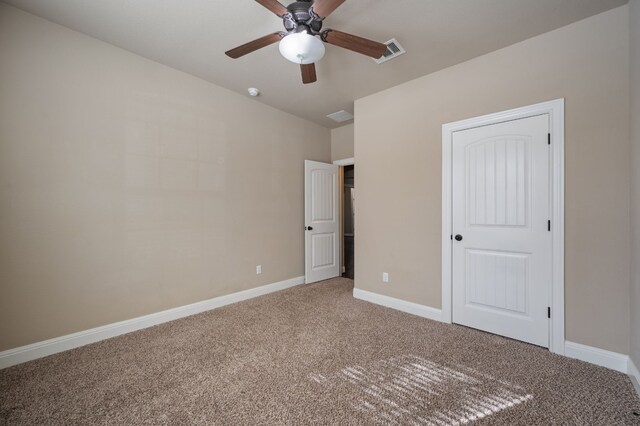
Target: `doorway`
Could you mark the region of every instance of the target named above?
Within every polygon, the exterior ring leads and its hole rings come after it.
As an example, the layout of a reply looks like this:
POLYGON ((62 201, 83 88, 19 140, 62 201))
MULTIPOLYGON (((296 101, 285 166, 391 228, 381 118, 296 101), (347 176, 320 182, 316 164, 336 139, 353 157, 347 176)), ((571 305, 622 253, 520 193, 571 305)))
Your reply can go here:
POLYGON ((343 189, 342 193, 343 205, 343 256, 344 268, 343 277, 354 279, 355 269, 354 243, 355 239, 355 202, 354 165, 348 165, 343 167, 343 189))
POLYGON ((340 264, 342 276, 351 279, 355 279, 355 254, 356 216, 355 211, 356 207, 355 202, 355 159, 352 157, 333 161, 334 165, 339 166, 339 170, 340 182, 339 186, 340 212, 340 264))
POLYGON ((442 239, 443 279, 442 304, 443 320, 468 326, 546 347, 555 353, 564 354, 564 285, 563 158, 564 148, 563 129, 564 103, 562 99, 443 125, 443 218, 442 239))

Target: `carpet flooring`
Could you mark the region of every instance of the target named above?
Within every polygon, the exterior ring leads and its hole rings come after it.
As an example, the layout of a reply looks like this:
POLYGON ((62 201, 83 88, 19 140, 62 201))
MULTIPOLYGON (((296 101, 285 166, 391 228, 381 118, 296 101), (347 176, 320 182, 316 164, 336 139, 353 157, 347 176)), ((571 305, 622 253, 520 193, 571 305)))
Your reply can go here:
POLYGON ((442 425, 476 424, 515 425, 640 425, 640 401, 627 375, 553 354, 545 349, 455 325, 445 325, 352 298, 353 281, 339 278, 306 286, 300 286, 33 361, 0 371, 0 424, 215 424, 226 425, 375 424, 442 425))

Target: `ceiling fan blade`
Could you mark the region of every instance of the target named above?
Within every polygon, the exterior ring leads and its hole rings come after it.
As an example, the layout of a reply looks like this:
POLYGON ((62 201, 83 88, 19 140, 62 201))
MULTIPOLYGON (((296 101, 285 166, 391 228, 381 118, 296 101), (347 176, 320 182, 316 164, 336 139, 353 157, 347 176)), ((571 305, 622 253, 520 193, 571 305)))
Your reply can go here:
POLYGON ((311 8, 316 15, 323 19, 329 15, 338 7, 343 4, 345 0, 317 0, 312 4, 311 8))
POLYGON ((287 8, 280 3, 276 0, 256 0, 257 2, 278 16, 281 17, 288 12, 287 8))
POLYGON ((335 30, 327 30, 322 33, 322 38, 325 42, 369 56, 375 59, 379 58, 386 52, 387 48, 385 44, 377 42, 357 36, 335 30))
POLYGON ((312 63, 310 64, 302 64, 300 65, 301 69, 302 79, 303 83, 306 84, 312 83, 317 81, 315 65, 316 64, 312 63))
POLYGON ((280 41, 287 33, 280 32, 276 32, 257 39, 237 47, 224 53, 228 56, 235 59, 245 55, 259 49, 280 41))

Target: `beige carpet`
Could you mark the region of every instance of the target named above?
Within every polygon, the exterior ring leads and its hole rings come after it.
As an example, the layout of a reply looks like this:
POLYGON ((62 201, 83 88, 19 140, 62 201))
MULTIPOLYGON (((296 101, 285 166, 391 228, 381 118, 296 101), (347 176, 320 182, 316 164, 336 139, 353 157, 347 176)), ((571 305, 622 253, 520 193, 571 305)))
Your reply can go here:
POLYGON ((553 424, 590 425, 640 425, 640 402, 627 375, 552 354, 544 349, 458 326, 446 325, 352 299, 352 281, 340 278, 280 292, 62 353, 0 371, 0 424, 272 424, 395 424, 432 425, 467 424, 544 425, 553 424))

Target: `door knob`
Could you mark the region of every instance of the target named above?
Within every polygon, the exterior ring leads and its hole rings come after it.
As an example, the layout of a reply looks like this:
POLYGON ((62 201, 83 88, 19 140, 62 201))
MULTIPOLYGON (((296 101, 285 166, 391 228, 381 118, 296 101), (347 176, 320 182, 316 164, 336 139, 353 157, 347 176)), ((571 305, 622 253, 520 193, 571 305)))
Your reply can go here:
POLYGON ((462 235, 458 234, 455 236, 455 240, 457 241, 461 241, 463 239, 462 235))
POLYGON ((312 229, 313 231, 313 227, 309 226, 304 229, 311 231, 312 229))

